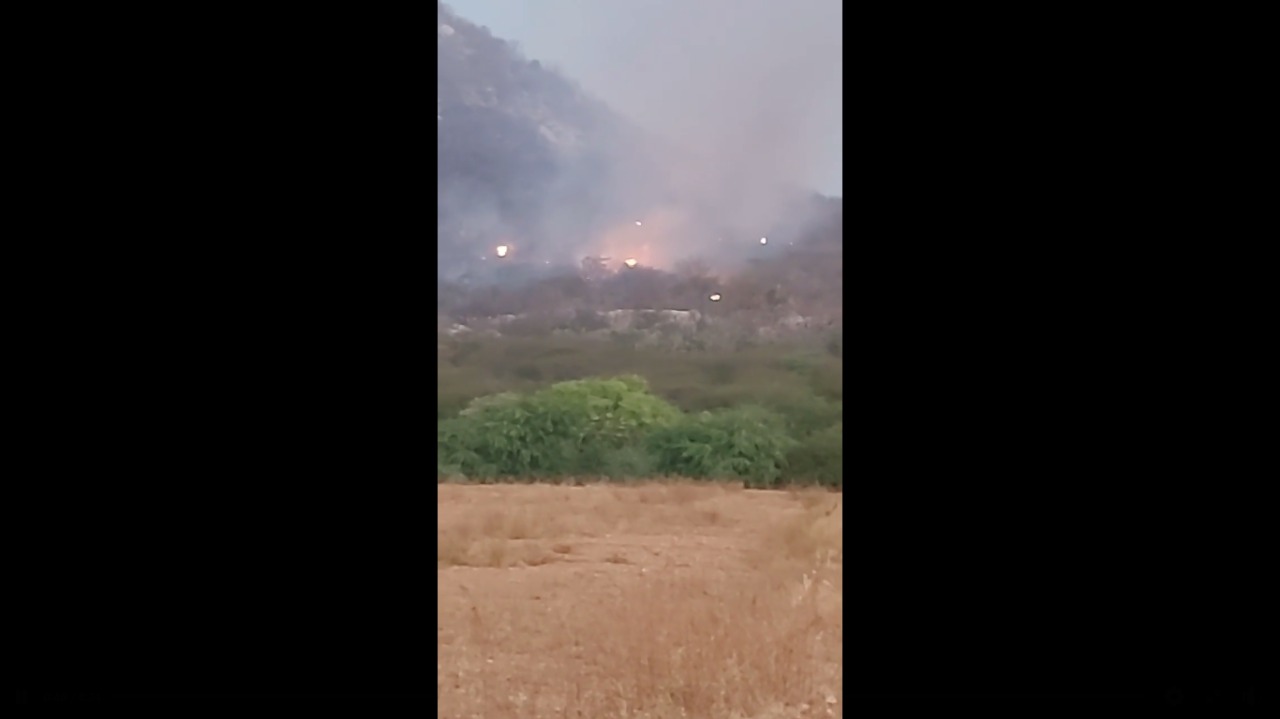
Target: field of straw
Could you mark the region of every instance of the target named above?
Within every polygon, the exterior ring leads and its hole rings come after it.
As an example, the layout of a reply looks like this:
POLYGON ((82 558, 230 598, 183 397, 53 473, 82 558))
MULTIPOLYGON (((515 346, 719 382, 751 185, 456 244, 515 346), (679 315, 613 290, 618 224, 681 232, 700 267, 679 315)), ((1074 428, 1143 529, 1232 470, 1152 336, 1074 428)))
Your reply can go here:
POLYGON ((527 717, 751 719, 842 716, 842 495, 820 491, 752 491, 729 485, 657 483, 625 486, 439 485, 438 715, 449 719, 527 717))

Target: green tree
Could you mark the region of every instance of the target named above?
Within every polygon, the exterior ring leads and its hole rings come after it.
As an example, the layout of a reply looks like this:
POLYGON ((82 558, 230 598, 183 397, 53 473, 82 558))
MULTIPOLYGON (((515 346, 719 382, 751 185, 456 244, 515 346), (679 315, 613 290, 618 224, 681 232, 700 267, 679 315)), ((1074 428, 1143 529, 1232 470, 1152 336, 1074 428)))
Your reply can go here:
POLYGON ((795 443, 787 434, 785 423, 779 415, 762 407, 745 406, 688 416, 682 421, 656 430, 649 436, 648 445, 655 459, 657 469, 666 474, 702 478, 743 478, 749 486, 758 487, 776 486, 786 466, 786 453, 795 443))
MULTIPOLYGON (((649 430, 679 421, 682 413, 664 400, 649 393, 644 379, 630 375, 611 379, 590 379, 561 382, 529 395, 506 393, 477 398, 454 420, 441 423, 438 435, 439 467, 442 474, 462 474, 470 476, 543 476, 601 472, 609 463, 609 454, 638 443, 649 430)), ((640 461, 627 464, 644 466, 640 461)))

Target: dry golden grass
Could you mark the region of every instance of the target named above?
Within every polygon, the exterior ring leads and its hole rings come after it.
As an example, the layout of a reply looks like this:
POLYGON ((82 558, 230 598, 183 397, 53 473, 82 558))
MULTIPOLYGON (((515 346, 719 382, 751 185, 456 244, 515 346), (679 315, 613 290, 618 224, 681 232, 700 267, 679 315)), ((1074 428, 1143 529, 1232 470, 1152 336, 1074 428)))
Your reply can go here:
POLYGON ((656 483, 573 487, 537 485, 439 486, 438 714, 443 717, 728 718, 834 717, 843 715, 840 676, 842 625, 841 494, 824 492, 759 492, 728 485, 656 483))

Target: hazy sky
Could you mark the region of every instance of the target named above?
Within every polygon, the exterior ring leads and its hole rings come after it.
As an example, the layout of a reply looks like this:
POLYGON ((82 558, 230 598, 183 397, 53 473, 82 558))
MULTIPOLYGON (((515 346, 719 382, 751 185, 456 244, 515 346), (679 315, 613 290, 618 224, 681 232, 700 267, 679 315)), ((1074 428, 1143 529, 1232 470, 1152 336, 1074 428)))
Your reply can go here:
POLYGON ((612 107, 651 130, 719 157, 730 155, 760 157, 758 171, 798 181, 827 194, 842 195, 842 75, 841 0, 460 0, 446 0, 459 16, 489 28, 498 37, 517 42, 527 57, 557 68, 612 107))

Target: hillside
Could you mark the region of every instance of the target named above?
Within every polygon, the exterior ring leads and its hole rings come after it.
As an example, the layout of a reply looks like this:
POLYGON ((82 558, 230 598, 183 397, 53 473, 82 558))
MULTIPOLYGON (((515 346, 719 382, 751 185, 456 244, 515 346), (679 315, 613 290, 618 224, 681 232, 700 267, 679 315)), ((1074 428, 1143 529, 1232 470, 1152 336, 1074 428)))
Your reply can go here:
POLYGON ((571 203, 578 233, 588 234, 604 204, 600 196, 607 187, 612 162, 606 151, 622 142, 623 122, 558 73, 522 56, 512 44, 491 35, 487 29, 475 26, 440 4, 439 71, 437 92, 440 269, 447 276, 469 267, 501 241, 519 241, 525 247, 537 247, 550 239, 550 232, 570 229, 558 226, 549 209, 571 203))
POLYGON ((842 201, 784 185, 748 196, 716 180, 697 153, 647 134, 578 87, 573 81, 438 3, 438 248, 441 312, 486 315, 548 310, 661 309, 676 302, 683 310, 706 302, 707 292, 732 286, 723 310, 837 316, 841 293, 843 232, 842 201), (754 215, 749 211, 766 204, 770 212, 754 215), (635 269, 622 266, 625 258, 634 258, 635 269))

